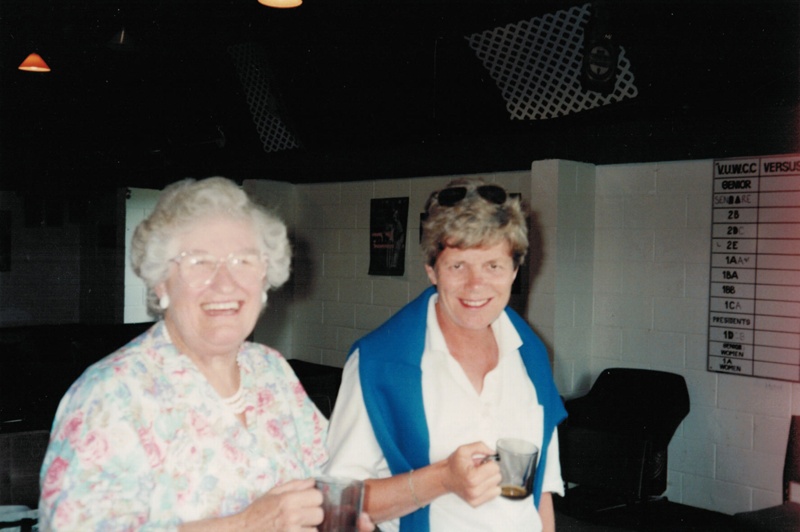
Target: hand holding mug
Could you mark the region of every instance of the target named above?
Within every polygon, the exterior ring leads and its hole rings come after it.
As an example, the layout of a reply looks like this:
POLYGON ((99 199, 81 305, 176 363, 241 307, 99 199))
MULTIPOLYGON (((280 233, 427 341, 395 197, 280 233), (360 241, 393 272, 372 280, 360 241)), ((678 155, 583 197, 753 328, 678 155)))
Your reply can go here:
POLYGON ((492 454, 493 450, 480 441, 458 447, 446 460, 447 474, 445 480, 445 487, 449 492, 454 493, 473 507, 477 507, 499 495, 499 488, 500 476, 497 464, 490 462, 485 462, 479 458, 492 454))
POLYGON ((272 530, 297 530, 319 525, 323 520, 322 501, 322 496, 319 491, 314 488, 314 479, 291 480, 275 487, 254 501, 242 514, 243 519, 247 526, 241 526, 240 529, 265 531, 272 530))
POLYGON ((362 513, 364 486, 362 481, 348 478, 327 476, 316 477, 315 487, 322 493, 323 499, 322 506, 324 517, 318 528, 318 532, 357 532, 364 529, 370 529, 362 513))

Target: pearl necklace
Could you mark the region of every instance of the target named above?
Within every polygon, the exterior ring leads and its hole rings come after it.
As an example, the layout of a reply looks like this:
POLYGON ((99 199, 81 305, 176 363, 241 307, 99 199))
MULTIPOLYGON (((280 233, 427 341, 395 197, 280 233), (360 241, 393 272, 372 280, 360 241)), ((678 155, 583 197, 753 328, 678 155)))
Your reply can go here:
MULTIPOLYGON (((245 395, 242 383, 242 378, 240 373, 240 383, 237 391, 232 396, 225 398, 220 398, 224 406, 235 415, 242 414, 246 409, 247 403, 246 405, 245 395)), ((166 340, 170 343, 173 343, 167 327, 165 323, 163 327, 163 334, 166 340)), ((237 365, 241 373, 241 371, 241 363, 237 357, 237 365)), ((178 351, 182 356, 186 356, 186 355, 178 351)), ((190 361, 191 359, 187 355, 187 357, 190 361)))
POLYGON ((223 398, 222 399, 224 406, 236 415, 242 414, 245 410, 247 405, 246 404, 244 391, 240 378, 240 384, 236 393, 229 397, 223 398))

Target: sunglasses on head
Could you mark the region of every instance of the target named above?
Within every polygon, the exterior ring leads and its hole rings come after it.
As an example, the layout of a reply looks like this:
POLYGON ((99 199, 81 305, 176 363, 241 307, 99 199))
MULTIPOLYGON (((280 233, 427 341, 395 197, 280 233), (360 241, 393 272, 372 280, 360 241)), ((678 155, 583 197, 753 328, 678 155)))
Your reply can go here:
MULTIPOLYGON (((447 207, 453 206, 457 204, 467 196, 471 189, 464 186, 457 186, 443 189, 437 193, 437 200, 439 205, 447 207)), ((495 185, 481 185, 474 189, 475 193, 485 200, 493 204, 502 205, 507 200, 507 193, 502 187, 495 185)))

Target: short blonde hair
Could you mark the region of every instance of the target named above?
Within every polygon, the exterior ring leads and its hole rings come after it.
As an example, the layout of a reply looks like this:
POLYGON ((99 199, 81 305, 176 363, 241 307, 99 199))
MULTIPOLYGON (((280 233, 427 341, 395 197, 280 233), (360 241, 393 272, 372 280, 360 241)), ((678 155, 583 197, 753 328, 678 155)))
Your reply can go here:
POLYGON ((506 200, 501 204, 496 204, 481 197, 477 192, 478 187, 486 184, 484 180, 479 178, 462 178, 450 182, 443 190, 456 187, 465 187, 467 192, 464 198, 451 206, 440 205, 437 198, 440 190, 432 193, 426 205, 425 219, 422 223, 423 236, 421 244, 423 256, 429 266, 433 267, 440 253, 447 247, 466 249, 496 244, 504 240, 509 243, 515 269, 523 262, 529 247, 528 237, 527 214, 518 197, 512 197, 506 193, 506 200))
POLYGON ((174 242, 176 235, 194 223, 210 216, 221 215, 232 219, 250 221, 258 237, 260 249, 268 258, 267 280, 268 288, 278 288, 289 278, 291 251, 285 224, 276 216, 251 200, 235 182, 222 177, 213 177, 201 180, 187 179, 171 184, 164 189, 152 213, 136 227, 131 244, 131 263, 133 270, 144 282, 148 290, 147 304, 149 313, 157 318, 164 314, 158 303, 154 288, 168 277, 170 254, 175 253, 174 242))

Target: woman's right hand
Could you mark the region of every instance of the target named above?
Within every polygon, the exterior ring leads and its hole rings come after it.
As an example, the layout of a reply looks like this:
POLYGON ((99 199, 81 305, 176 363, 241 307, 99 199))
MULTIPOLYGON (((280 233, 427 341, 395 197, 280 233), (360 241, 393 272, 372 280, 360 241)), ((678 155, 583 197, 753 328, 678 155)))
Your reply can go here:
POLYGON ((298 480, 293 480, 275 487, 265 494, 257 499, 243 512, 244 524, 244 530, 272 531, 316 531, 316 527, 322 523, 324 515, 322 508, 323 497, 321 492, 315 488, 315 482, 313 478, 298 480))
POLYGON ((481 442, 476 442, 458 447, 446 460, 447 474, 443 481, 447 490, 457 495, 474 508, 499 496, 501 476, 499 467, 495 461, 483 461, 484 457, 494 454, 494 450, 481 442))

